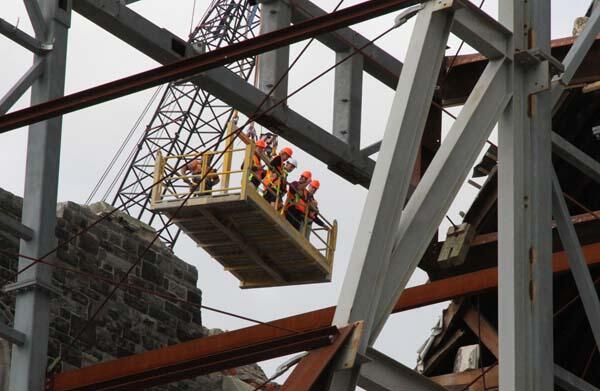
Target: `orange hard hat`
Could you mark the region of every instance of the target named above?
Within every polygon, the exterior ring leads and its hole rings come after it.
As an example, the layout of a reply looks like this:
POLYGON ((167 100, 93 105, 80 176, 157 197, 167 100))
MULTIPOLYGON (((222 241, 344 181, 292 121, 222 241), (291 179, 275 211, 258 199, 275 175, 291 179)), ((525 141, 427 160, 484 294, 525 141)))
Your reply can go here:
POLYGON ((318 180, 314 180, 310 182, 310 186, 316 189, 319 189, 320 185, 320 182, 318 180))
POLYGON ((266 148, 267 146, 266 142, 264 140, 260 139, 256 141, 256 145, 257 147, 266 148))
POLYGON ((302 172, 301 176, 306 178, 310 180, 312 178, 312 174, 311 171, 306 171, 302 172))
POLYGON ((293 153, 292 149, 288 147, 283 147, 281 151, 282 153, 286 153, 289 157, 291 157, 293 153))

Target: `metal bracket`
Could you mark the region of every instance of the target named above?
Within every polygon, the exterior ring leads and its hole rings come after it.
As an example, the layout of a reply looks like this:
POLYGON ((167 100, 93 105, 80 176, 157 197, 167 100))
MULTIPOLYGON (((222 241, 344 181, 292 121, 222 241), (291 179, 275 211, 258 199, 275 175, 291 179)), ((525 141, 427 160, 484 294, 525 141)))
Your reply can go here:
POLYGON ((560 61, 551 55, 543 51, 538 48, 535 48, 524 51, 519 51, 515 53, 514 58, 515 62, 527 68, 533 67, 545 61, 548 61, 550 68, 550 72, 551 76, 562 74, 565 70, 564 66, 561 61, 560 61))
POLYGON ((364 327, 364 321, 359 321, 354 323, 355 326, 350 337, 338 354, 339 354, 339 360, 336 361, 336 366, 338 370, 353 368, 356 364, 358 362, 362 364, 362 359, 358 356, 362 356, 358 351, 360 344, 361 339, 363 335, 364 327))
POLYGON ((29 290, 37 289, 41 289, 45 290, 49 293, 57 296, 60 295, 60 292, 50 284, 45 282, 40 281, 35 279, 27 279, 29 280, 18 281, 14 283, 5 285, 3 289, 4 293, 14 292, 18 293, 29 290))

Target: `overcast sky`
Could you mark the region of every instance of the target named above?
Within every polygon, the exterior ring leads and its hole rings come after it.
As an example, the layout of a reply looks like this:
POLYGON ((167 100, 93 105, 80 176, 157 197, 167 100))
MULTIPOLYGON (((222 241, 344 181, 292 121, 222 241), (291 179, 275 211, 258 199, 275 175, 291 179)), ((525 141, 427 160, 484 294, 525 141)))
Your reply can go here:
MULTIPOLYGON (((203 291, 203 303, 266 321, 335 304, 341 287, 366 194, 365 188, 352 185, 327 170, 325 166, 296 148, 296 153, 301 169, 309 169, 322 182, 318 197, 321 210, 327 217, 336 218, 340 226, 332 283, 289 287, 240 291, 237 279, 222 270, 221 266, 185 237, 180 238, 175 252, 179 257, 197 266, 199 271, 198 285, 203 291)), ((59 202, 68 200, 84 203, 105 167, 147 103, 154 90, 148 90, 64 116, 59 193, 59 202)), ((66 86, 66 93, 74 92, 154 67, 158 64, 77 14, 73 14, 69 40, 66 86)), ((446 304, 442 303, 392 316, 375 347, 410 367, 414 367, 417 349, 425 340, 446 304)), ((196 24, 210 2, 206 0, 142 0, 130 6, 155 23, 186 39, 194 13, 196 24)), ((362 146, 381 139, 394 92, 365 73, 363 91, 362 146)), ((25 170, 26 128, 0 135, 0 187, 22 196, 25 170)), ((325 129, 331 129, 333 94, 322 91, 333 91, 333 72, 291 99, 288 105, 325 129)), ((2 55, 0 95, 4 94, 31 64, 31 54, 7 39, 0 37, 0 48, 2 55)), ((315 41, 290 76, 290 90, 295 89, 335 62, 334 53, 315 41)), ((553 0, 552 35, 556 38, 570 35, 574 18, 585 13, 590 0, 559 1, 553 0)), ((403 61, 413 25, 409 22, 401 28, 393 31, 377 43, 403 61)), ((26 12, 20 0, 1 0, 0 17, 32 34, 26 12)), ((207 328, 234 329, 250 325, 243 321, 203 311, 204 323, 207 328)), ((375 37, 392 24, 394 15, 388 15, 353 27, 370 39, 375 37)), ((465 185, 448 216, 459 222, 458 211, 467 209, 475 194, 473 187, 465 185)), ((427 276, 418 269, 411 281, 411 285, 426 283, 427 276)), ((496 16, 497 0, 488 0, 482 8, 492 15, 496 16)), ((328 12, 335 6, 337 0, 313 0, 328 12)), ((455 37, 450 37, 448 54, 454 54, 459 42, 455 37)), ((30 97, 27 93, 12 109, 27 107, 30 97)), ((263 366, 271 374, 279 360, 273 360, 263 366)), ((291 52, 294 58, 304 43, 293 45, 291 52)), ((444 130, 451 126, 451 118, 444 116, 444 130)), ((360 2, 356 0, 345 0, 344 7, 360 2)), ((448 225, 445 221, 440 231, 445 233, 448 225)), ((148 122, 149 117, 142 120, 142 126, 148 122)), ((280 146, 289 144, 282 140, 280 146)))

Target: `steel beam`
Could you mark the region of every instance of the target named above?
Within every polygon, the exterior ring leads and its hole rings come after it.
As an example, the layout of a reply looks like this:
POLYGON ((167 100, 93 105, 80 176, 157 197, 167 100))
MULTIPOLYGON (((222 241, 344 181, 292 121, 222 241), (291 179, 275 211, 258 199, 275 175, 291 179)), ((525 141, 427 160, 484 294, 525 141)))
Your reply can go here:
POLYGON ((38 78, 43 73, 45 58, 38 58, 26 72, 4 96, 0 100, 0 115, 5 114, 32 85, 38 78))
POLYGON ((295 332, 271 328, 272 332, 264 334, 246 334, 247 329, 243 329, 202 338, 98 364, 75 370, 57 374, 50 382, 49 391, 102 390, 136 390, 159 385, 253 363, 302 351, 315 349, 330 345, 339 335, 338 329, 332 326, 305 332, 295 332))
MULTIPOLYGON (((259 122, 267 127, 274 127, 274 130, 330 166, 332 170, 352 182, 368 186, 374 165, 372 160, 364 157, 357 151, 352 151, 341 141, 290 109, 286 110, 279 108, 260 118, 259 122)), ((74 3, 74 9, 85 17, 159 62, 170 63, 180 60, 186 51, 177 52, 175 48, 185 48, 185 42, 167 31, 158 27, 128 8, 116 0, 81 0, 74 3)), ((265 95, 236 75, 223 68, 217 68, 194 80, 210 93, 248 115, 253 115, 265 95)), ((75 102, 84 98, 80 96, 75 102)), ((212 57, 213 53, 207 56, 212 57)))
MULTIPOLYGON (((400 312, 461 297, 492 291, 497 288, 497 267, 448 278, 405 289, 400 299, 394 308, 393 313, 400 312)), ((224 345, 226 349, 254 344, 258 341, 270 340, 288 335, 292 330, 298 333, 317 330, 331 325, 333 318, 335 307, 329 307, 272 321, 267 324, 261 324, 217 335, 228 345, 224 345)), ((149 371, 158 371, 163 367, 164 361, 155 362, 155 360, 167 360, 171 363, 182 363, 188 360, 196 347, 212 345, 218 345, 211 342, 206 343, 206 338, 184 343, 182 347, 178 345, 158 349, 152 353, 152 359, 145 353, 126 358, 128 363, 127 368, 131 369, 136 366, 143 367, 149 371)), ((594 267, 600 266, 600 242, 582 247, 587 264, 594 267)), ((554 273, 565 273, 570 269, 565 252, 554 253, 553 262, 554 273)), ((74 379, 78 378, 86 380, 87 376, 81 376, 77 370, 57 376, 74 379)), ((122 371, 126 370, 124 365, 113 365, 116 371, 122 371)), ((107 372, 107 378, 112 377, 114 372, 107 372)), ((165 376, 170 369, 162 369, 165 376)))
POLYGON ((362 149, 361 148, 361 153, 365 156, 370 156, 376 153, 380 150, 381 146, 381 141, 378 141, 362 149))
POLYGON ((565 69, 562 75, 558 79, 553 81, 552 90, 552 105, 554 108, 558 104, 565 89, 572 81, 581 64, 582 64, 590 49, 595 42, 600 29, 600 7, 593 7, 593 11, 580 35, 578 36, 563 60, 563 65, 565 69))
POLYGON ((1 322, 0 323, 0 338, 5 340, 17 346, 23 346, 25 343, 27 338, 25 334, 1 322))
MULTIPOLYGON (((399 77, 403 64, 393 56, 374 44, 368 46, 361 50, 364 61, 364 71, 394 90, 398 83, 399 77)), ((317 36, 316 39, 334 51, 339 52, 350 51, 365 46, 370 40, 350 28, 342 28, 333 32, 317 36)), ((291 2, 292 10, 292 23, 299 23, 316 17, 325 16, 327 12, 308 0, 294 0, 291 2)))
POLYGON ((48 29, 46 21, 46 15, 44 15, 40 6, 37 0, 24 0, 24 4, 34 31, 37 39, 45 42, 48 29))
POLYGON ((383 327, 396 302, 401 295, 409 279, 420 261, 445 214, 461 187, 498 118, 511 96, 507 88, 508 75, 506 59, 491 61, 488 65, 438 151, 406 206, 395 234, 395 243, 389 268, 386 274, 382 296, 377 309, 373 333, 369 339, 372 345, 383 327))
MULTIPOLYGON (((339 65, 335 68, 334 93, 333 116, 333 135, 342 140, 355 150, 360 150, 362 98, 363 70, 364 60, 361 54, 355 55, 339 65)), ((351 50, 350 51, 336 52, 336 63, 340 62, 351 54, 351 50)))
POLYGON ((28 50, 36 54, 40 55, 45 53, 49 50, 44 49, 39 41, 11 24, 0 18, 0 34, 1 34, 28 50))
MULTIPOLYGON (((258 66, 258 81, 260 90, 266 93, 270 93, 275 101, 285 100, 288 94, 288 79, 289 57, 290 51, 289 46, 283 46, 278 49, 260 54, 257 62, 258 66)), ((272 0, 261 3, 261 34, 273 32, 290 26, 291 20, 291 14, 290 5, 286 2, 282 0, 272 0)))
MULTIPOLYGON (((21 240, 19 253, 35 259, 43 256, 56 246, 55 228, 62 118, 59 116, 46 121, 35 123, 29 127, 24 195, 22 215, 22 223, 34 231, 33 239, 27 241, 21 240)), ((49 329, 50 292, 52 283, 50 266, 37 263, 19 275, 16 283, 5 287, 6 292, 14 292, 16 299, 15 307, 14 328, 27 336, 23 346, 14 345, 12 349, 9 390, 14 391, 38 391, 44 389, 49 329)), ((51 0, 41 3, 41 11, 49 37, 55 48, 45 56, 43 75, 32 84, 31 101, 32 106, 60 97, 64 94, 64 87, 68 31, 70 24, 70 1, 51 0)), ((19 258, 19 270, 31 265, 30 260, 19 258)), ((27 2, 28 10, 36 8, 33 2, 27 2)), ((34 62, 38 62, 42 59, 35 55, 34 62)))
POLYGON ((567 162, 579 170, 600 185, 600 163, 563 138, 553 131, 552 134, 553 152, 567 162))
POLYGON ((407 367, 393 359, 370 347, 366 353, 367 358, 370 360, 362 366, 358 382, 358 386, 368 391, 396 391, 400 390, 423 391, 445 391, 446 389, 428 378, 407 367))
POLYGON ((0 227, 11 232, 15 233, 18 238, 22 239, 27 241, 33 239, 34 233, 32 229, 26 226, 12 217, 0 211, 0 227))
MULTIPOLYGON (((335 314, 334 323, 339 325, 364 320, 364 336, 359 348, 362 352, 366 351, 374 314, 388 267, 393 241, 393 229, 400 219, 404 202, 407 197, 410 180, 428 114, 437 76, 441 65, 452 20, 451 13, 432 0, 419 12, 411 38, 404 66, 393 101, 385 131, 383 141, 363 211, 335 314)), ((348 378, 349 371, 336 374, 330 390, 347 389, 356 384, 358 372, 356 367, 348 378)))
MULTIPOLYGON (((371 0, 283 29, 262 35, 172 64, 160 67, 90 89, 75 93, 53 101, 0 117, 0 131, 2 132, 55 116, 77 110, 143 90, 170 81, 189 77, 234 61, 292 44, 313 36, 329 32, 351 24, 357 23, 398 10, 417 3, 419 0, 371 0)), ((127 12, 127 7, 117 0, 113 0, 113 13, 103 13, 102 17, 118 15, 120 11, 127 12)), ((95 4, 103 3, 103 0, 94 0, 95 4)), ((89 7, 94 5, 83 0, 89 7)), ((138 18, 138 22, 144 22, 138 18)))
MULTIPOLYGON (((391 107, 381 148, 363 211, 339 298, 333 323, 339 325, 364 320, 364 330, 358 351, 365 352, 373 323, 376 308, 387 272, 393 243, 393 232, 400 219, 403 206, 408 194, 409 185, 429 111, 430 104, 443 58, 452 22, 452 13, 435 1, 429 1, 418 14, 408 49, 406 59, 391 107)), ((352 389, 357 383, 360 366, 348 370, 335 372, 330 390, 352 389)))
MULTIPOLYGON (((551 247, 552 242, 551 213, 551 142, 550 138, 551 120, 549 90, 542 91, 534 89, 535 83, 548 86, 549 82, 549 65, 546 60, 530 67, 516 63, 510 65, 510 88, 513 92, 513 98, 499 122, 498 211, 498 226, 499 292, 498 296, 499 318, 500 389, 541 391, 553 389, 553 343, 551 247)), ((513 31, 513 50, 521 52, 536 48, 548 55, 550 51, 550 25, 549 2, 542 0, 499 1, 499 21, 513 31)))
POLYGON ((510 31, 471 2, 467 0, 457 0, 455 5, 454 22, 452 28, 452 32, 462 39, 468 44, 489 59, 496 59, 502 57, 512 59, 512 54, 509 50, 509 41, 512 35, 510 31))
POLYGON ((600 300, 593 280, 585 260, 577 234, 571 221, 571 217, 563 195, 561 187, 555 172, 552 172, 552 208, 563 247, 567 253, 572 274, 579 292, 583 305, 586 314, 597 346, 600 346, 600 300))
POLYGON ((554 365, 555 384, 557 385, 562 389, 566 391, 600 391, 600 389, 588 383, 579 377, 558 365, 554 365))

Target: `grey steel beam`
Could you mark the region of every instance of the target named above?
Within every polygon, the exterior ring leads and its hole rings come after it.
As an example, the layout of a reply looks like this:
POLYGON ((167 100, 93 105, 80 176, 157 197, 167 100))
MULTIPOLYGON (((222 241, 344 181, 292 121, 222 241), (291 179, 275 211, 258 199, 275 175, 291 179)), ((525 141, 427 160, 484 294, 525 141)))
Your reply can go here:
POLYGON ((0 33, 14 42, 25 48, 30 51, 36 54, 45 54, 48 50, 43 48, 41 43, 38 40, 9 23, 3 19, 0 18, 0 33))
MULTIPOLYGON (((393 56, 374 44, 366 47, 361 51, 364 61, 364 71, 392 89, 396 88, 403 64, 393 56)), ((331 33, 318 36, 315 38, 331 49, 337 52, 350 51, 365 46, 370 40, 350 28, 343 28, 331 33)), ((292 14, 292 23, 298 23, 316 17, 326 15, 327 12, 308 0, 291 0, 292 14)))
POLYGON ((362 149, 361 148, 361 153, 365 156, 370 156, 376 153, 380 150, 382 141, 378 141, 362 149))
POLYGON ((446 389, 433 381, 378 351, 372 348, 368 348, 366 355, 370 361, 362 365, 358 382, 358 386, 368 391, 446 391, 446 389))
POLYGON ((552 134, 553 152, 564 160, 578 169, 599 184, 600 184, 600 163, 563 138, 553 131, 552 134))
POLYGON ((15 233, 20 239, 27 240, 31 240, 34 234, 32 229, 22 224, 22 223, 0 211, 0 227, 11 232, 15 233))
MULTIPOLYGON (((35 233, 33 239, 28 241, 21 241, 20 253, 28 257, 39 258, 56 246, 55 227, 62 117, 57 117, 52 119, 34 124, 29 127, 22 220, 23 224, 31 228, 35 233)), ((51 270, 48 265, 36 264, 19 275, 16 283, 5 287, 6 292, 14 292, 16 299, 15 307, 14 328, 27 336, 22 346, 15 345, 12 350, 9 391, 38 391, 44 389, 48 342, 51 280, 51 270)), ((64 89, 67 43, 68 29, 70 25, 70 1, 46 0, 41 5, 41 12, 54 49, 45 55, 44 74, 32 85, 31 104, 33 105, 62 96, 64 89)), ((31 261, 24 258, 19 258, 19 270, 30 265, 31 261)), ((41 57, 37 56, 33 61, 39 61, 41 57)))
MULTIPOLYGON (((540 91, 533 88, 535 84, 548 85, 550 76, 548 60, 529 67, 515 62, 510 67, 509 87, 513 92, 513 98, 499 122, 498 211, 498 227, 499 325, 499 352, 500 356, 499 384, 501 390, 520 390, 545 391, 553 389, 553 346, 552 295, 551 170, 551 102, 549 90, 540 91)), ((499 2, 499 21, 513 31, 513 48, 517 53, 533 49, 549 55, 550 51, 550 3, 545 0, 513 0, 499 2)))
POLYGON ((25 334, 16 330, 13 328, 1 322, 0 323, 0 339, 3 339, 17 346, 22 346, 25 344, 26 338, 25 334))
MULTIPOLYGON (((285 100, 288 94, 288 77, 287 73, 289 66, 289 54, 290 52, 289 45, 275 50, 260 54, 258 61, 258 81, 260 90, 266 93, 271 92, 271 95, 275 101, 285 100)), ((282 0, 270 0, 264 1, 261 5, 261 34, 267 33, 282 29, 289 26, 291 22, 291 14, 290 5, 286 2, 282 0)))
POLYGON ((33 28, 36 38, 41 41, 45 41, 46 39, 47 28, 46 19, 41 10, 38 0, 23 0, 33 28))
POLYGON ((593 280, 583 253, 581 247, 576 231, 571 221, 571 217, 563 195, 561 187, 555 172, 552 172, 552 207, 553 213, 563 247, 567 253, 570 269, 578 289, 581 300, 597 345, 600 346, 600 300, 593 280))
MULTIPOLYGON (((333 119, 333 135, 350 145, 351 148, 360 149, 361 127, 362 95, 363 73, 363 56, 359 54, 351 57, 347 60, 336 67, 335 71, 334 90, 333 119)), ((338 63, 351 54, 350 50, 342 52, 336 52, 336 63, 338 63)))
MULTIPOLYGON (((360 352, 365 352, 373 322, 377 302, 380 297, 388 267, 392 248, 394 227, 398 224, 408 192, 410 181, 433 95, 436 81, 443 59, 453 14, 443 5, 435 1, 429 1, 418 14, 408 49, 406 59, 391 107, 382 144, 361 218, 333 320, 334 324, 339 325, 364 320, 364 331, 359 347, 360 352)), ((357 383, 360 366, 349 370, 335 372, 330 390, 351 390, 357 383)))
POLYGON ((386 274, 383 292, 379 302, 372 332, 369 343, 372 345, 383 328, 388 317, 421 259, 445 214, 468 175, 486 140, 511 96, 507 88, 508 78, 507 66, 508 60, 492 60, 487 66, 446 137, 405 207, 398 227, 395 233, 395 242, 389 268, 386 274))
MULTIPOLYGON (((279 106, 273 110, 259 118, 257 122, 279 134, 327 164, 329 168, 351 182, 367 187, 375 164, 373 160, 353 150, 342 141, 291 109, 279 106)), ((182 59, 185 54, 186 42, 164 29, 160 28, 116 0, 79 0, 73 3, 74 10, 91 21, 140 51, 159 62, 166 64, 182 59), (181 47, 185 50, 176 50, 181 47)), ((253 115, 264 100, 266 94, 225 68, 219 68, 204 73, 193 81, 214 96, 247 115, 253 115)), ((274 103, 269 99, 261 108, 266 109, 274 103)))
POLYGON ((4 96, 0 100, 0 115, 4 115, 32 85, 40 76, 43 73, 45 58, 42 57, 37 59, 33 64, 26 72, 4 96))
POLYGON ((563 60, 563 64, 565 69, 561 77, 557 80, 553 82, 552 91, 552 105, 556 106, 566 86, 568 86, 572 79, 595 40, 600 30, 600 7, 594 7, 592 13, 580 35, 579 35, 563 60))
POLYGON ((462 39, 468 44, 489 59, 494 59, 502 57, 506 57, 512 60, 512 54, 509 50, 509 41, 511 37, 511 32, 493 18, 486 14, 468 0, 457 0, 452 32, 462 39))
POLYGON ((558 365, 555 365, 554 368, 555 384, 561 388, 566 391, 600 391, 598 388, 590 384, 574 374, 570 372, 558 365))

